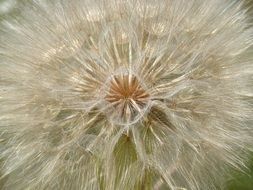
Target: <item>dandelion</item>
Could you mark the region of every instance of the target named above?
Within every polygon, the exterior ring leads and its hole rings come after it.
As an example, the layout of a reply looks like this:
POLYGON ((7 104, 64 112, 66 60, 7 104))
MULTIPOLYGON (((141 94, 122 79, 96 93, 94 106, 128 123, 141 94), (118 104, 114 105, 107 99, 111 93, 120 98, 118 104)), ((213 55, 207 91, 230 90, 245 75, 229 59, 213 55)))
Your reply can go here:
POLYGON ((69 190, 154 190, 163 189, 180 190, 222 189, 229 176, 229 168, 242 169, 246 167, 248 153, 252 150, 253 135, 252 120, 253 69, 252 36, 253 29, 247 11, 243 7, 243 1, 227 0, 64 0, 50 1, 29 0, 19 2, 0 18, 0 166, 0 176, 2 189, 22 190, 26 189, 69 190))

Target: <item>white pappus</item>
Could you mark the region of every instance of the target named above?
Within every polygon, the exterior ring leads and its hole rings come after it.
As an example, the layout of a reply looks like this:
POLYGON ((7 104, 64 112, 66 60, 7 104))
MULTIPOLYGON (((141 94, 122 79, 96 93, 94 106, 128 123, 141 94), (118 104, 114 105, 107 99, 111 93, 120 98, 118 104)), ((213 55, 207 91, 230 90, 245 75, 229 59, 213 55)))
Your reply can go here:
POLYGON ((222 189, 229 176, 229 168, 240 169, 246 168, 248 154, 253 148, 252 104, 253 88, 253 28, 243 1, 228 0, 43 0, 9 1, 1 9, 0 26, 0 177, 2 190, 154 190, 170 189, 205 190, 222 189))

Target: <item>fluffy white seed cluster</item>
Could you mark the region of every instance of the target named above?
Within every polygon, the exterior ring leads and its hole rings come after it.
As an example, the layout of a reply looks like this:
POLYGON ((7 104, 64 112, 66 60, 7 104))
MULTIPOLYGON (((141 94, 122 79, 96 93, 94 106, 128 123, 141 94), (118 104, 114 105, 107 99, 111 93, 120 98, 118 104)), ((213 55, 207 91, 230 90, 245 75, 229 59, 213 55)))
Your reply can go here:
POLYGON ((2 190, 160 190, 164 189, 177 190, 205 190, 222 189, 222 184, 229 176, 223 177, 231 167, 240 169, 244 166, 253 141, 253 128, 251 124, 253 87, 253 52, 250 47, 253 43, 253 29, 242 1, 228 0, 45 0, 20 0, 15 8, 3 11, 0 20, 0 177, 2 190))

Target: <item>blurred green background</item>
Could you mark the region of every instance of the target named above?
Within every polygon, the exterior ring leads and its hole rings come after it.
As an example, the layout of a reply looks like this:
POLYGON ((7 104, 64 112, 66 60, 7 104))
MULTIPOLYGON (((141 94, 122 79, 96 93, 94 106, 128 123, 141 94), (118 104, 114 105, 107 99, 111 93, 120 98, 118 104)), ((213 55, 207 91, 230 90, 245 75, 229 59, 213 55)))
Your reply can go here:
POLYGON ((253 154, 252 157, 248 170, 244 172, 232 172, 232 174, 231 174, 233 178, 227 182, 227 187, 228 185, 227 190, 253 190, 253 154))

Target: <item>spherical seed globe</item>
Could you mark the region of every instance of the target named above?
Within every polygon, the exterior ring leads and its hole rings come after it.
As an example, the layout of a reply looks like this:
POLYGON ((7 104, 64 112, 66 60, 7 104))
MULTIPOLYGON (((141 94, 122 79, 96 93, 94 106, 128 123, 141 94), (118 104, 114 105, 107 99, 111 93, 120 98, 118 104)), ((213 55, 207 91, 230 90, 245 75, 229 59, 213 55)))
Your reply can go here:
POLYGON ((0 15, 0 179, 1 189, 6 190, 151 190, 206 190, 223 189, 230 173, 230 169, 246 169, 248 153, 253 149, 252 103, 253 89, 253 31, 252 22, 243 1, 229 0, 59 0, 52 1, 45 0, 20 0, 10 9, 0 15))

